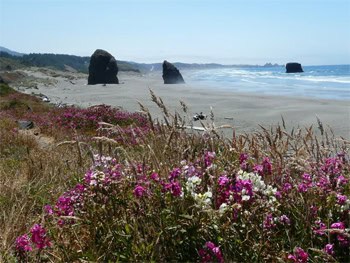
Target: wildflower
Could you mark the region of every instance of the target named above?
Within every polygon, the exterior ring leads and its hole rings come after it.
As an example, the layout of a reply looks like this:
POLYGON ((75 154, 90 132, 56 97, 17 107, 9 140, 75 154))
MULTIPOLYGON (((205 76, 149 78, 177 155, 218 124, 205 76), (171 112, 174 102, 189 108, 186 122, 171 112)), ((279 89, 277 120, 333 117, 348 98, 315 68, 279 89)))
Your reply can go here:
POLYGON ((158 182, 159 182, 160 179, 158 173, 155 173, 155 172, 150 175, 152 176, 150 176, 153 181, 158 182))
POLYGON ((290 220, 286 215, 282 215, 280 218, 280 222, 284 223, 282 224, 290 225, 290 220))
POLYGON ((289 183, 285 183, 283 186, 283 190, 284 192, 288 192, 292 189, 292 185, 289 183))
POLYGON ((51 246, 51 244, 46 234, 46 230, 39 224, 35 224, 31 229, 31 240, 36 246, 40 250, 51 246))
POLYGON ((212 262, 216 261, 222 263, 220 262, 224 262, 222 253, 219 246, 216 246, 213 242, 209 241, 207 243, 206 241, 204 248, 199 250, 199 254, 201 258, 201 262, 212 262))
POLYGON ((263 173, 264 175, 268 175, 272 174, 272 166, 269 158, 268 157, 264 157, 263 160, 262 164, 263 168, 263 173))
POLYGON ((347 200, 347 196, 343 195, 337 194, 337 203, 340 205, 344 205, 345 204, 347 200))
POLYGON ((204 161, 205 167, 211 167, 214 159, 215 157, 215 152, 206 151, 204 155, 204 161))
POLYGON ((219 185, 222 186, 226 185, 229 181, 229 179, 225 176, 220 176, 218 182, 219 185))
POLYGON ((45 213, 48 215, 53 215, 54 213, 51 205, 45 205, 44 208, 45 213))
POLYGON ((331 228, 336 229, 343 229, 341 230, 345 229, 345 226, 343 222, 337 222, 332 224, 331 223, 331 228))
POLYGON ((318 220, 314 223, 318 226, 313 228, 313 232, 317 235, 320 235, 321 236, 325 234, 325 231, 327 228, 325 224, 319 220, 318 220))
POLYGON ((304 263, 307 262, 308 258, 308 253, 305 252, 302 248, 298 247, 296 247, 293 254, 289 254, 287 258, 291 261, 300 263, 304 263))
POLYGON ((134 188, 133 192, 134 196, 138 198, 142 197, 146 192, 146 189, 143 187, 139 185, 138 185, 134 188))
POLYGON ((328 254, 331 255, 335 254, 334 253, 334 244, 326 244, 326 245, 323 250, 328 254))
POLYGON ((15 242, 16 244, 16 250, 20 252, 21 253, 25 252, 32 251, 32 245, 31 247, 29 236, 26 234, 23 235, 18 237, 17 237, 15 242))
POLYGON ((179 176, 181 173, 181 169, 179 168, 175 168, 170 172, 169 177, 169 181, 172 181, 179 177, 179 176))
POLYGON ((250 155, 243 153, 241 154, 240 155, 239 160, 240 164, 240 168, 244 171, 248 171, 248 161, 247 163, 249 156, 250 155))
POLYGON ((273 228, 277 226, 276 225, 274 222, 274 219, 272 215, 273 214, 268 214, 265 218, 263 224, 264 229, 267 229, 268 230, 273 228))

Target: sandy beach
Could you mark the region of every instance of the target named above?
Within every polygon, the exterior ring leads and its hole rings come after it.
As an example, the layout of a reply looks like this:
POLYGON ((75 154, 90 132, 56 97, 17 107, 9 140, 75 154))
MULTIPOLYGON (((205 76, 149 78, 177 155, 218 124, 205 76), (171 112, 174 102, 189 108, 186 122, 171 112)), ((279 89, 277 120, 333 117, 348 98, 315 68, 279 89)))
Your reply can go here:
MULTIPOLYGON (((218 91, 195 84, 182 84, 164 85, 160 71, 145 75, 121 72, 118 76, 120 84, 94 85, 87 85, 87 75, 80 74, 74 75, 74 78, 65 76, 52 76, 43 72, 31 71, 26 71, 27 74, 46 79, 50 78, 55 80, 55 85, 38 84, 36 89, 25 89, 25 93, 42 93, 49 97, 52 103, 61 102, 86 107, 99 104, 106 104, 114 106, 120 106, 127 111, 136 111, 140 109, 138 101, 148 108, 155 117, 161 117, 159 108, 151 101, 149 89, 153 90, 157 96, 161 97, 166 105, 171 109, 181 112, 180 100, 186 103, 189 108, 188 119, 196 113, 209 114, 212 106, 216 125, 228 124, 233 126, 238 133, 249 132, 259 129, 259 124, 268 127, 282 122, 281 115, 284 118, 287 128, 317 126, 317 116, 325 127, 331 126, 336 136, 340 136, 350 139, 350 103, 346 101, 299 98, 277 96, 255 95, 251 93, 239 93, 231 91, 218 91)), ((230 134, 233 131, 225 131, 230 134)))

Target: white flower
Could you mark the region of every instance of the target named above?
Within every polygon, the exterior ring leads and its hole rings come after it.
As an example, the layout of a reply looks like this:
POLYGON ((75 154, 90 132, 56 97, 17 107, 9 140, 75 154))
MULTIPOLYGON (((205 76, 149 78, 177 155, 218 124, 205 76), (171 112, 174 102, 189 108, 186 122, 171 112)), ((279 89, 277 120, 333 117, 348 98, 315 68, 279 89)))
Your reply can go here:
POLYGON ((224 214, 227 209, 228 209, 228 205, 226 203, 222 203, 219 208, 219 212, 220 214, 224 214))

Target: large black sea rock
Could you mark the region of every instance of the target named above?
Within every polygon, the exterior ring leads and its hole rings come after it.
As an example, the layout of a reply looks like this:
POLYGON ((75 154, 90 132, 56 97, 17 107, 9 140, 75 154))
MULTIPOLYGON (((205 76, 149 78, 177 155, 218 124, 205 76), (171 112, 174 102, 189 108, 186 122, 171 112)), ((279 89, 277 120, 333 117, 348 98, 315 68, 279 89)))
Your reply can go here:
POLYGON ((164 82, 164 84, 178 84, 185 83, 185 82, 181 74, 177 68, 172 64, 165 60, 163 63, 163 75, 162 75, 164 82))
POLYGON ((89 70, 88 85, 95 84, 119 84, 118 77, 117 79, 118 68, 116 59, 112 55, 106 51, 101 49, 97 49, 92 55, 90 61, 89 70))

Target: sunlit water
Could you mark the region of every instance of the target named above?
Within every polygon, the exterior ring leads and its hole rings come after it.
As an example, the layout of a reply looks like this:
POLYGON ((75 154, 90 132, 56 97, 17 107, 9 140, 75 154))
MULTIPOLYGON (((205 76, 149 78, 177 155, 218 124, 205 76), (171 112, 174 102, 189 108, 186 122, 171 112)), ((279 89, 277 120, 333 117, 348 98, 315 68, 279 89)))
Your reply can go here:
POLYGON ((303 66, 304 73, 297 73, 287 74, 284 67, 268 67, 232 68, 185 71, 183 74, 187 83, 195 83, 211 89, 231 90, 241 92, 250 92, 260 95, 277 95, 325 99, 350 100, 350 65, 333 65, 329 66, 303 66))

